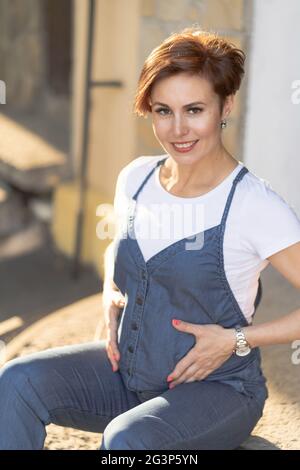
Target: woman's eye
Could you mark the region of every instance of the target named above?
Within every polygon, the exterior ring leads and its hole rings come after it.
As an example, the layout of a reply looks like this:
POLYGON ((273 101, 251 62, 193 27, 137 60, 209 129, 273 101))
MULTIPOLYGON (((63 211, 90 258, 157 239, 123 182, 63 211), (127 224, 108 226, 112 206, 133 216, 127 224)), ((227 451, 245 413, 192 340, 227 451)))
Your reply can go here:
POLYGON ((163 116, 165 115, 165 113, 161 114, 162 110, 164 112, 169 110, 165 108, 159 108, 161 109, 157 109, 155 112, 163 116))
POLYGON ((190 108, 189 111, 195 111, 191 114, 197 114, 199 112, 203 111, 203 109, 196 107, 192 108, 190 108))
MULTIPOLYGON (((195 107, 188 109, 189 114, 197 114, 198 113, 204 110, 201 108, 195 107), (190 111, 194 111, 191 113, 190 112, 190 111)), ((169 110, 166 108, 161 108, 156 110, 154 111, 162 116, 164 116, 171 110, 169 110)))

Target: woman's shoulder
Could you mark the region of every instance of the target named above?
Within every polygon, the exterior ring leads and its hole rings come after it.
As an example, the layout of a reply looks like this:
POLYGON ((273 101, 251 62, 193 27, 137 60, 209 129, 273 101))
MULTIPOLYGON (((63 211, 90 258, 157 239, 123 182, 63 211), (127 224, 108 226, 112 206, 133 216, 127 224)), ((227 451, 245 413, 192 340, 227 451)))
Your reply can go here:
POLYGON ((143 173, 147 171, 148 169, 150 170, 160 159, 164 157, 164 155, 159 155, 157 156, 141 156, 137 157, 131 161, 122 168, 120 172, 120 175, 125 176, 123 177, 128 176, 133 173, 143 173))
POLYGON ((240 189, 240 194, 241 208, 242 212, 253 220, 254 219, 258 220, 259 218, 264 217, 268 220, 270 218, 280 220, 280 217, 287 217, 298 218, 294 208, 292 206, 279 191, 275 190, 270 181, 259 176, 249 170, 241 181, 240 189))
POLYGON ((257 204, 264 204, 282 203, 287 204, 282 195, 274 189, 272 185, 269 180, 263 178, 257 175, 253 172, 249 170, 241 181, 240 190, 242 194, 244 199, 253 206, 257 204))
POLYGON ((270 182, 256 174, 253 171, 249 170, 248 171, 242 180, 242 182, 241 186, 245 193, 248 193, 261 195, 266 194, 269 190, 274 192, 270 182))
POLYGON ((156 164, 158 161, 164 157, 164 155, 160 155, 156 156, 140 156, 134 159, 122 168, 118 176, 118 184, 124 187, 129 185, 134 188, 138 182, 142 183, 141 182, 156 164))
POLYGON ((134 159, 122 168, 118 176, 116 186, 114 204, 115 208, 121 208, 122 211, 123 204, 126 204, 128 199, 134 194, 138 187, 142 182, 147 175, 160 159, 164 157, 162 154, 157 156, 140 156, 134 159))
POLYGON ((245 175, 240 183, 239 194, 242 198, 237 200, 238 214, 239 214, 240 240, 241 246, 257 255, 263 260, 265 260, 275 253, 284 249, 300 240, 300 221, 294 209, 290 204, 279 192, 275 191, 269 181, 262 178, 249 171, 245 175))

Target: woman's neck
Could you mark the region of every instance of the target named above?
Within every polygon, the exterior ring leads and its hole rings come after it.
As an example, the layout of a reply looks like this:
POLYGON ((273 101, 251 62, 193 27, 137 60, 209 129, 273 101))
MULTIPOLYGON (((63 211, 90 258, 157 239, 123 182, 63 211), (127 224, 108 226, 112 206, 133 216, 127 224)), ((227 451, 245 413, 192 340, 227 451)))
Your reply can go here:
POLYGON ((211 190, 223 181, 234 169, 238 164, 237 160, 230 155, 223 147, 219 151, 214 153, 214 155, 209 155, 193 165, 181 165, 176 162, 170 156, 164 163, 161 168, 159 176, 161 183, 166 190, 172 194, 179 196, 185 196, 192 197, 201 195, 211 190))

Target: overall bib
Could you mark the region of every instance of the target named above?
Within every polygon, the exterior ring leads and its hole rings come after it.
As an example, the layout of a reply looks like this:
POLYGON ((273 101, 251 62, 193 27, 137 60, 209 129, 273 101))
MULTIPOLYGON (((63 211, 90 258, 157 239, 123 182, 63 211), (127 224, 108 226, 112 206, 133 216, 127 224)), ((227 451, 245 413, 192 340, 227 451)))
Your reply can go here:
MULTIPOLYGON (((136 239, 134 225, 135 208, 139 194, 157 166, 163 164, 167 156, 156 164, 146 177, 134 195, 129 206, 128 221, 127 226, 115 240, 114 251, 115 266, 114 273, 114 282, 125 297, 125 304, 120 320, 118 335, 121 358, 119 366, 124 382, 128 389, 147 396, 156 396, 168 389, 167 377, 177 364, 195 344, 195 336, 177 331, 172 325, 173 318, 196 324, 217 324, 227 328, 232 328, 237 325, 244 326, 249 325, 233 294, 225 274, 223 248, 223 244, 226 221, 236 186, 248 171, 244 166, 234 179, 225 207, 220 224, 195 235, 175 242, 153 256, 146 263, 136 239), (194 249, 190 241, 202 237, 203 245, 200 249, 194 249)), ((253 396, 263 405, 268 394, 265 384, 266 380, 261 371, 261 361, 259 348, 254 348, 248 356, 240 357, 234 354, 220 367, 203 380, 208 381, 217 381, 231 385, 239 392, 253 396)), ((259 287, 255 303, 255 310, 261 300, 261 284, 259 280, 259 287)))

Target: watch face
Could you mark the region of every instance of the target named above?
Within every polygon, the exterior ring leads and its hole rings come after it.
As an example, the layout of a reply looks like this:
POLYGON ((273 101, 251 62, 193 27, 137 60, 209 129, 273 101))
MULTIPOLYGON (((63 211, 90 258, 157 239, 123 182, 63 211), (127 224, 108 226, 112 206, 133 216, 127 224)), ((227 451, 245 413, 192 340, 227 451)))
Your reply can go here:
POLYGON ((236 355, 241 356, 245 356, 249 354, 251 350, 251 348, 249 347, 244 347, 246 348, 241 348, 236 350, 236 355))

